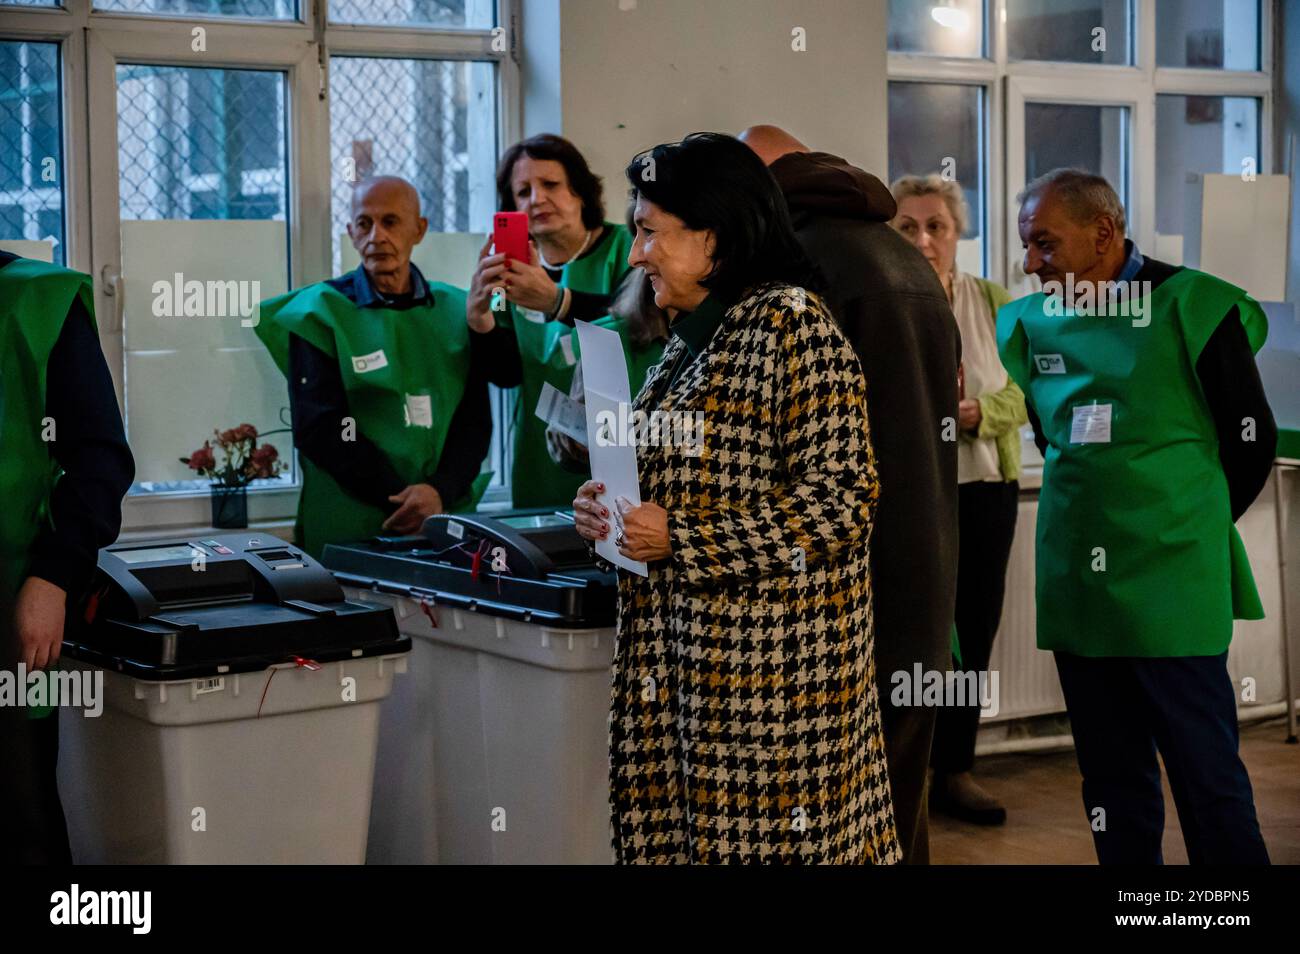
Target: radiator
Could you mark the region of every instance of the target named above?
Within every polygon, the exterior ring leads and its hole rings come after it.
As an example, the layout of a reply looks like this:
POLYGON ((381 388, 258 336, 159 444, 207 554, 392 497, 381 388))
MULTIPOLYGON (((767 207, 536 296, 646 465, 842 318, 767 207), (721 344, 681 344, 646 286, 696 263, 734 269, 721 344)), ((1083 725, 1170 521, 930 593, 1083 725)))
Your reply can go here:
POLYGON ((998 672, 999 706, 996 716, 982 718, 985 724, 1066 711, 1052 654, 1038 650, 1036 644, 1036 617, 1034 591, 1034 550, 1037 498, 1022 498, 1019 504, 1017 525, 1008 567, 1002 617, 991 655, 990 670, 998 672))

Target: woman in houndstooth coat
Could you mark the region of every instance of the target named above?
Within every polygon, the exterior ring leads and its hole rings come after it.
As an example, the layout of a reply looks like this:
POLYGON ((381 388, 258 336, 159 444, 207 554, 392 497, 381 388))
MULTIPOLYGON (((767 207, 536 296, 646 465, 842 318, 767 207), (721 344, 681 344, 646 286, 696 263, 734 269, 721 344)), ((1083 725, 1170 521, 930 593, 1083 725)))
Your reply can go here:
POLYGON ((762 162, 737 140, 717 134, 697 134, 638 156, 627 169, 636 195, 637 236, 629 262, 647 271, 659 305, 676 311, 662 363, 651 372, 633 408, 675 423, 702 421, 699 432, 676 428, 643 434, 638 451, 642 506, 607 500, 597 481, 585 483, 574 503, 579 532, 590 540, 613 534, 623 556, 648 563, 647 577, 620 570, 620 608, 610 716, 611 794, 615 858, 621 862, 694 862, 895 863, 900 857, 893 819, 873 661, 868 550, 877 483, 866 418, 865 385, 857 358, 812 287, 816 283, 794 237, 781 195, 762 162))

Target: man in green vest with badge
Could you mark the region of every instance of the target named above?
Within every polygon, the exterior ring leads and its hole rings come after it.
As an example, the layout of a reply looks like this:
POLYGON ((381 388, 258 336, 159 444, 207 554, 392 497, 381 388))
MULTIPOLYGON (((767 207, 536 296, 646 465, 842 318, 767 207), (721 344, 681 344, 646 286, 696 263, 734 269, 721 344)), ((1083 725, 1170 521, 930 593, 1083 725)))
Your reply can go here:
POLYGON ((1106 179, 1077 169, 1059 169, 1032 181, 1017 199, 1026 272, 1042 279, 1043 291, 1006 304, 998 314, 998 343, 1003 363, 1026 396, 1029 416, 1045 461, 1037 521, 1036 576, 1038 647, 1054 653, 1073 731, 1087 819, 1102 864, 1159 864, 1165 814, 1157 751, 1165 764, 1191 864, 1268 863, 1247 773, 1239 757, 1236 695, 1225 664, 1234 620, 1264 617, 1245 550, 1234 524, 1266 483, 1278 435, 1253 358, 1268 332, 1263 310, 1244 291, 1208 274, 1151 260, 1127 239, 1124 207, 1106 179))
MULTIPOLYGON (((14 645, 4 646, 0 657, 17 663, 19 673, 48 672, 58 664, 68 613, 82 603, 92 583, 99 549, 116 541, 121 522, 121 502, 134 477, 134 462, 126 441, 112 378, 103 356, 93 316, 93 295, 88 275, 0 251, 0 575, 0 590, 13 597, 12 621, 14 645)), ((22 860, 61 864, 71 863, 66 825, 57 789, 58 716, 49 705, 27 708, 29 778, 11 777, 11 782, 35 792, 36 810, 32 826, 22 832, 22 860)), ((28 689, 29 681, 15 681, 20 692, 28 689)))
POLYGON ((303 471, 295 539, 316 558, 327 543, 359 540, 381 534, 416 534, 427 516, 447 511, 474 509, 491 475, 479 473, 489 448, 492 426, 485 369, 493 362, 493 342, 514 351, 509 335, 477 335, 465 328, 465 292, 445 284, 427 282, 409 257, 428 229, 415 188, 401 178, 385 176, 364 180, 354 187, 348 234, 362 261, 354 271, 262 303, 257 333, 288 380, 294 437, 303 471))

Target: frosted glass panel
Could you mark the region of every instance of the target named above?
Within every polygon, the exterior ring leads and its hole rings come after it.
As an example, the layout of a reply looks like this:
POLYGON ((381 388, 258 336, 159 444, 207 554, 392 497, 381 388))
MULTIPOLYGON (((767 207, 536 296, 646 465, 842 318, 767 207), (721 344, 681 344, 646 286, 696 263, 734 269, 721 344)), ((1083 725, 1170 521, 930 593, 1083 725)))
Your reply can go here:
POLYGON ((0 251, 4 251, 23 257, 47 263, 54 263, 54 247, 52 243, 46 240, 0 239, 0 251))
MULTIPOLYGON (((285 382, 255 333, 253 323, 258 320, 256 302, 285 292, 288 269, 284 224, 276 221, 153 220, 122 222, 122 244, 127 431, 137 465, 137 491, 198 489, 204 486, 180 460, 212 436, 212 430, 249 422, 263 432, 281 428, 280 409, 289 407, 285 382)), ((287 463, 292 463, 292 435, 285 433, 269 437, 287 463)))
MULTIPOLYGON (((413 249, 411 260, 428 281, 445 283, 463 289, 467 289, 478 262, 479 252, 487 238, 485 233, 440 233, 428 232, 420 244, 413 249)), ((360 263, 360 257, 344 232, 340 237, 342 266, 343 273, 354 270, 360 263)))

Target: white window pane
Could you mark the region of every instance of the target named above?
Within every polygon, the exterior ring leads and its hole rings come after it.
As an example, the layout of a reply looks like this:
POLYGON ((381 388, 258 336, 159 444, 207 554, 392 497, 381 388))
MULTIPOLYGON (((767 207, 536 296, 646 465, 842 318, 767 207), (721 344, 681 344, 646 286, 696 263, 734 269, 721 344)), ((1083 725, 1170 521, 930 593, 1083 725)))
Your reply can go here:
POLYGON ((93 9, 107 12, 145 14, 153 16, 188 15, 219 16, 265 19, 297 19, 297 0, 93 0, 93 9))
POLYGON ((332 21, 343 23, 359 23, 385 25, 412 25, 451 28, 484 29, 495 25, 496 0, 330 0, 329 15, 332 21))
POLYGON ((1255 70, 1259 68, 1260 12, 1258 0, 1158 0, 1156 30, 1157 66, 1241 70, 1255 70))
MULTIPOLYGON (((204 490, 208 485, 179 461, 220 431, 248 422, 262 432, 280 429, 288 402, 286 385, 251 326, 251 304, 288 289, 288 188, 285 73, 269 71, 122 64, 117 67, 120 210, 125 291, 124 332, 127 431, 138 463, 134 493, 204 490)), ((281 434, 271 438, 286 465, 293 462, 291 435, 281 434)), ((254 485, 293 481, 292 467, 283 477, 254 485)))
POLYGON ((1079 168, 1105 177, 1128 208, 1129 112, 1128 107, 1027 103, 1025 109, 1026 182, 1054 169, 1065 167, 1079 168))
POLYGON ((892 51, 921 53, 957 57, 981 57, 984 53, 984 0, 889 0, 888 49, 892 51))
POLYGON ((65 263, 63 209, 64 205, 60 63, 59 47, 57 43, 0 41, 0 143, 5 144, 0 150, 0 239, 21 239, 51 242, 54 262, 65 263))
POLYGON ((1159 171, 1157 178, 1156 228, 1162 248, 1180 249, 1184 228, 1185 187, 1188 175, 1198 173, 1259 173, 1259 101, 1253 98, 1159 95, 1156 101, 1156 166, 1159 171))
POLYGON ((979 275, 986 275, 984 231, 985 217, 983 135, 983 87, 953 84, 894 82, 889 84, 889 178, 891 182, 902 176, 935 173, 956 179, 962 187, 968 205, 970 222, 959 244, 958 264, 961 269, 979 275))
POLYGON ((1132 51, 1131 9, 1129 0, 1006 0, 1008 54, 1011 59, 1106 64, 1128 64, 1133 62, 1132 51))

